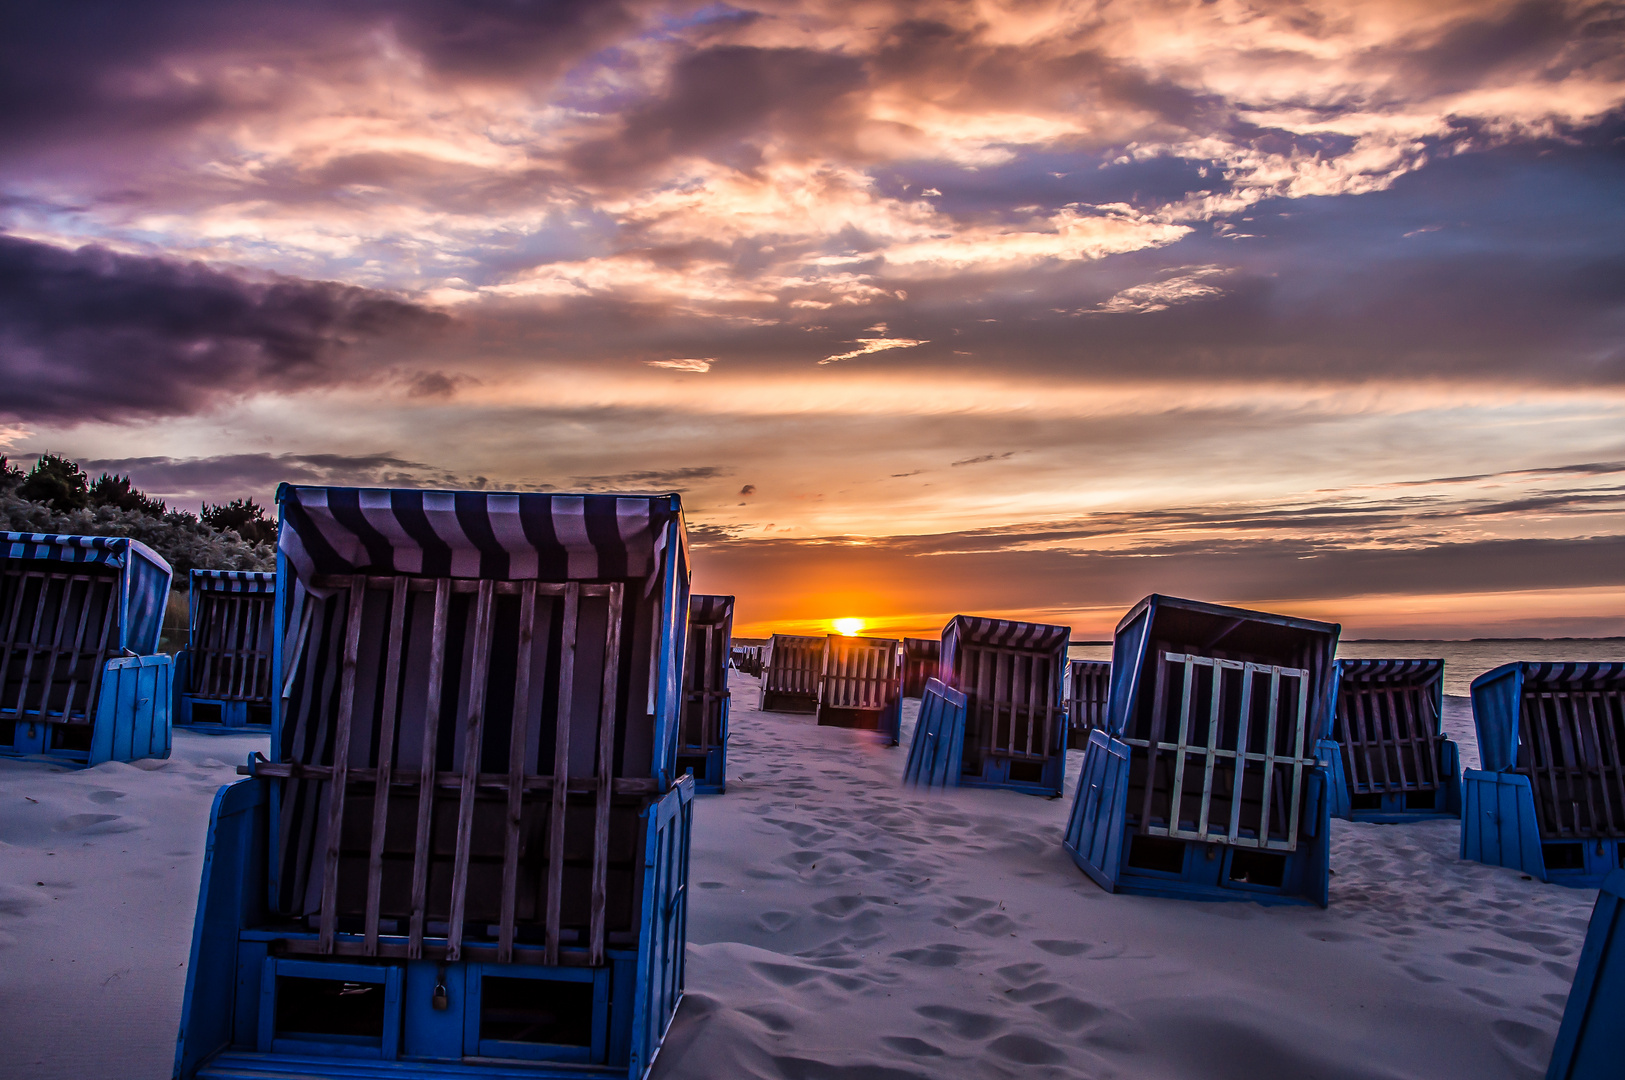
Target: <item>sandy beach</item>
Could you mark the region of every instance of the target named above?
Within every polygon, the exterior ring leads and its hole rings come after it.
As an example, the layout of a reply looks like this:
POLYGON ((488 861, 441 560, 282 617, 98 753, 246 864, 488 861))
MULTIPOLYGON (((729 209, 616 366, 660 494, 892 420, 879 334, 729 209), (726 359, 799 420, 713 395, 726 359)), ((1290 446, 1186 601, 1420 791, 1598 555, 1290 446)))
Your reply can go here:
MULTIPOLYGON (((1521 879, 1519 873, 1458 861, 1454 822, 1385 826, 1333 822, 1330 910, 1108 896, 1073 866, 1059 842, 1082 755, 1070 753, 1067 798, 1048 800, 1001 791, 909 792, 898 783, 917 702, 905 703, 904 747, 882 748, 864 733, 815 726, 812 717, 757 712, 757 680, 735 674, 728 794, 700 799, 694 827, 686 998, 653 1071, 654 1077, 891 1080, 912 1077, 1358 1078, 1543 1076, 1595 894, 1521 879)), ((0 943, 0 1074, 18 1079, 115 1076, 160 1080, 169 1076, 211 796, 264 736, 209 737, 178 730, 172 759, 67 772, 35 763, 0 761, 0 943)), ((1467 701, 1449 698, 1445 725, 1476 765, 1467 701)))

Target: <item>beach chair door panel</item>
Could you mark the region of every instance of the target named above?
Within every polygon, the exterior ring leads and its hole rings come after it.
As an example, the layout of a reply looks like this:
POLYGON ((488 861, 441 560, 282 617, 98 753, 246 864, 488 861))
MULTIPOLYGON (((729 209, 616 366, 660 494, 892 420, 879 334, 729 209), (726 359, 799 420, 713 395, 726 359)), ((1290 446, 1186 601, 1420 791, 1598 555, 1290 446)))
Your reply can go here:
POLYGON ((1622 751, 1625 747, 1625 689, 1545 691, 1527 687, 1521 701, 1517 771, 1531 777, 1540 836, 1545 840, 1625 839, 1625 770, 1622 766, 1622 751))
POLYGON ((1310 674, 1307 670, 1162 651, 1158 660, 1149 737, 1123 740, 1143 750, 1144 765, 1138 775, 1138 827, 1141 834, 1287 852, 1298 846, 1306 771, 1318 767, 1318 759, 1305 755, 1310 713, 1310 674))

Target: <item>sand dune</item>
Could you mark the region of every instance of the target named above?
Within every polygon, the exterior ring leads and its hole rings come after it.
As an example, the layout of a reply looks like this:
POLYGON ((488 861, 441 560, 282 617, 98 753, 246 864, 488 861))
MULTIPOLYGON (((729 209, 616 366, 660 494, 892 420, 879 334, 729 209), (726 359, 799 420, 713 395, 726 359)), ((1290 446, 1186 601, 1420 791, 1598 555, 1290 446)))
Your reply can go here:
MULTIPOLYGON (((654 1070, 659 1078, 761 1077, 788 1080, 899 1080, 912 1077, 1378 1078, 1537 1077, 1544 1070, 1595 893, 1524 881, 1517 873, 1457 861, 1454 823, 1385 827, 1334 822, 1331 910, 1182 902, 1106 895, 1072 865, 1058 842, 1071 797, 1052 801, 1000 791, 906 792, 897 785, 905 748, 883 749, 859 732, 815 727, 811 717, 756 712, 757 680, 736 675, 728 795, 699 800, 693 846, 687 997, 654 1070)), ((178 731, 172 760, 65 772, 34 763, 0 761, 0 1076, 167 1078, 179 1013, 208 809, 214 791, 264 736, 211 737, 178 731)), ((1450 699, 1446 723, 1459 739, 1472 724, 1464 699, 1450 699)), ((1072 753, 1068 779, 1075 782, 1082 756, 1072 753)), ((1468 729, 1463 758, 1477 764, 1468 729)), ((905 747, 916 705, 905 710, 905 747)))

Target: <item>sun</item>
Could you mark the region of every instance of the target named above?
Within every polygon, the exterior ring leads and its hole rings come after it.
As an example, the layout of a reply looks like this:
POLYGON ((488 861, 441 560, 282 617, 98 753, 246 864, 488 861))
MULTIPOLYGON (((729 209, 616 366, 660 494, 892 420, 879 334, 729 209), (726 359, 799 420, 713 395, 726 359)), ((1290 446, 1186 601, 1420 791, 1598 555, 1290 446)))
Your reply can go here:
POLYGON ((832 621, 833 625, 839 634, 846 636, 856 636, 861 632, 864 626, 864 620, 860 618, 839 618, 832 621))

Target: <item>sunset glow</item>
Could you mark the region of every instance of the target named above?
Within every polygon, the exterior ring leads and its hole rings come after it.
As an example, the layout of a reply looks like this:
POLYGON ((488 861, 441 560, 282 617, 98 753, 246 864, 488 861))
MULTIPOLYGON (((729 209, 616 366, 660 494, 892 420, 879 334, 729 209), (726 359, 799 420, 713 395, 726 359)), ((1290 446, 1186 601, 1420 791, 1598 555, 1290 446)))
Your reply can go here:
POLYGON ((1098 639, 1151 590, 1342 621, 1351 636, 1625 635, 1625 291, 1625 27, 1607 6, 1561 0, 1116 2, 588 4, 204 5, 164 0, 112 10, 93 29, 48 10, 0 35, 14 96, 0 118, 0 452, 21 465, 50 450, 119 473, 174 506, 271 496, 279 482, 681 493, 692 534, 696 590, 737 595, 736 633, 825 632, 831 610, 866 610, 855 632, 935 634, 955 612, 1040 618, 1098 639))
POLYGON ((860 618, 837 618, 832 623, 836 632, 844 636, 856 636, 861 633, 865 625, 864 620, 860 618))

